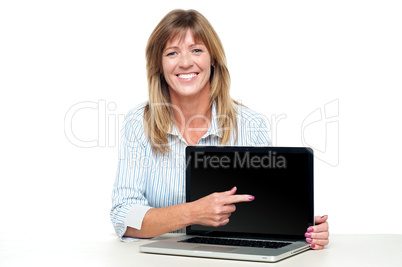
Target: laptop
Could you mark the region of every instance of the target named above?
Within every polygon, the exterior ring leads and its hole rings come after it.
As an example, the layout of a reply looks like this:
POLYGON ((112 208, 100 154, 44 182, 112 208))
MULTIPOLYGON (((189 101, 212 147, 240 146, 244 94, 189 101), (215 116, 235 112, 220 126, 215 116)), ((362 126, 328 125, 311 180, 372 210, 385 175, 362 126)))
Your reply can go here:
POLYGON ((229 223, 223 226, 217 227, 198 225, 191 225, 186 228, 186 234, 178 237, 162 240, 140 246, 140 252, 227 259, 269 262, 275 262, 307 250, 310 244, 306 242, 304 235, 309 227, 314 225, 313 180, 313 149, 305 147, 264 147, 188 146, 186 150, 186 201, 191 202, 215 192, 222 192, 227 191, 236 186, 237 190, 236 194, 249 194, 255 196, 254 201, 236 203, 236 210, 229 218, 229 223))

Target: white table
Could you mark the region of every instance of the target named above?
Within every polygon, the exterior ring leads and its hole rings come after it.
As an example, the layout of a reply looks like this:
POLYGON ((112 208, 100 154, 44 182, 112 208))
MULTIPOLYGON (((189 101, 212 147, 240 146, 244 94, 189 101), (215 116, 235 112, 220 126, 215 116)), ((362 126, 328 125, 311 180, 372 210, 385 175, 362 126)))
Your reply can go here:
MULTIPOLYGON (((0 267, 17 266, 114 266, 122 267, 127 266, 189 266, 193 267, 200 266, 204 267, 223 266, 262 266, 266 264, 270 266, 296 266, 300 267, 307 266, 337 266, 369 267, 374 266, 402 266, 402 235, 330 235, 330 244, 326 249, 319 251, 311 250, 275 263, 263 263, 188 257, 139 253, 138 246, 153 241, 151 240, 127 243, 122 242, 113 234, 106 234, 90 240, 84 238, 59 238, 43 240, 29 239, 13 239, 9 234, 5 237, 0 235, 0 267)), ((173 236, 173 234, 169 234, 159 237, 159 239, 173 236)))

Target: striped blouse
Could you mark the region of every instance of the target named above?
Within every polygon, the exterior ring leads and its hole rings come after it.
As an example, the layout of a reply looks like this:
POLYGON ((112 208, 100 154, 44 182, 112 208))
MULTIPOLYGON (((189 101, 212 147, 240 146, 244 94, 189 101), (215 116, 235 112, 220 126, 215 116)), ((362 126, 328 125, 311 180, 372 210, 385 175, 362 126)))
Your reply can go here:
MULTIPOLYGON (((123 237, 128 225, 133 228, 140 229, 146 212, 152 208, 159 208, 184 203, 186 198, 185 193, 185 149, 187 144, 177 128, 173 127, 172 131, 167 135, 171 151, 163 155, 154 153, 144 131, 143 118, 145 102, 130 111, 125 118, 121 132, 117 173, 112 195, 112 207, 110 213, 112 223, 118 236, 124 241, 131 241, 136 239, 123 237)), ((263 116, 239 104, 237 116, 238 132, 236 141, 233 133, 227 145, 236 146, 270 146, 271 142, 268 133, 267 123, 263 116)), ((209 129, 202 138, 198 141, 197 145, 208 146, 218 146, 221 138, 221 133, 218 128, 215 103, 212 107, 212 119, 209 129)), ((184 228, 175 232, 184 232, 184 228)))

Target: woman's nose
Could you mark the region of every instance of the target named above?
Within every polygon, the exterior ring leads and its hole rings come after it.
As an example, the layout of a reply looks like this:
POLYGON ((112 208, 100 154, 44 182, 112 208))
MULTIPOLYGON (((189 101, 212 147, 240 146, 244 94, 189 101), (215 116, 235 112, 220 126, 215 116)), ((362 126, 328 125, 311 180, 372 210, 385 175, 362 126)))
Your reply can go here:
POLYGON ((183 53, 180 59, 180 63, 179 61, 180 67, 187 68, 192 66, 193 64, 193 60, 190 53, 183 53))

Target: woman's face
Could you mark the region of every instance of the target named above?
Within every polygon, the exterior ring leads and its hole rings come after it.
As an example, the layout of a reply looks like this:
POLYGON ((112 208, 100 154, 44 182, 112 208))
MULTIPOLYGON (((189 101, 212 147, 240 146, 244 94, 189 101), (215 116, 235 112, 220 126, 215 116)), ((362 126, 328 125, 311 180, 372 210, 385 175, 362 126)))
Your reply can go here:
POLYGON ((209 95, 210 86, 209 82, 211 70, 211 60, 210 55, 203 43, 196 43, 193 37, 191 30, 187 30, 185 38, 178 37, 168 42, 165 47, 162 60, 163 74, 169 86, 169 91, 172 98, 182 99, 184 97, 196 97, 207 92, 209 95))

